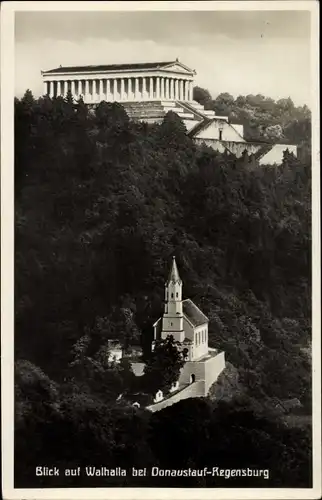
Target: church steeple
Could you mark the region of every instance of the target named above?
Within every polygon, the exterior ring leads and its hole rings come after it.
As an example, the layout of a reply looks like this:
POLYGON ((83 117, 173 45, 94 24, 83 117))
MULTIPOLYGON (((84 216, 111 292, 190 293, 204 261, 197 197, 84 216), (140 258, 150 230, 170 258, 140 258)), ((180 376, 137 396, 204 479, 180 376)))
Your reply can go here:
POLYGON ((180 278, 176 262, 175 257, 176 256, 173 256, 172 265, 169 273, 168 278, 166 285, 178 283, 182 284, 182 282, 180 278))
POLYGON ((179 274, 175 258, 173 257, 171 266, 167 281, 165 285, 165 308, 162 325, 162 338, 166 338, 166 336, 170 334, 174 336, 175 340, 182 341, 184 337, 183 326, 182 294, 182 281, 179 274))

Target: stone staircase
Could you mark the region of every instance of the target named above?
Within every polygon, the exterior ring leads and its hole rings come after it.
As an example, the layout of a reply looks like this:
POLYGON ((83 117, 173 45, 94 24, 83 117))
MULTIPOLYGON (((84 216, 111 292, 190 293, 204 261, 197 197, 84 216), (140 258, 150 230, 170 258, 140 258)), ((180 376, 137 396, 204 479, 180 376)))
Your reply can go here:
POLYGON ((204 397, 205 395, 205 381, 197 381, 183 387, 177 392, 171 396, 163 400, 158 403, 148 406, 147 409, 153 412, 157 412, 182 400, 191 398, 204 397))
POLYGON ((162 120, 166 114, 170 111, 174 112, 183 120, 189 120, 194 118, 194 114, 185 110, 180 106, 177 106, 176 102, 172 101, 143 101, 139 102, 130 102, 122 103, 126 111, 131 119, 142 121, 151 121, 162 120))
POLYGON ((204 106, 195 101, 188 102, 184 101, 169 101, 162 100, 158 101, 149 101, 127 102, 121 103, 124 107, 131 119, 151 123, 161 122, 166 114, 170 111, 175 112, 183 121, 188 131, 188 132, 198 124, 216 118, 228 120, 228 117, 217 117, 213 110, 205 110, 204 106))

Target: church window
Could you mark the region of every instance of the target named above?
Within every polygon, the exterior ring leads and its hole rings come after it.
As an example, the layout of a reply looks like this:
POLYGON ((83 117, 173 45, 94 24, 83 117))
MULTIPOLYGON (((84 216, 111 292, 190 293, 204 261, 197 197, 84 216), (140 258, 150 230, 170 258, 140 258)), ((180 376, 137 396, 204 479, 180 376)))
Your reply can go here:
POLYGON ((222 130, 219 130, 219 140, 222 140, 222 130))
POLYGON ((176 297, 178 297, 178 291, 176 294, 176 297))
POLYGON ((171 298, 175 297, 174 296, 173 292, 172 294, 171 292, 171 298))

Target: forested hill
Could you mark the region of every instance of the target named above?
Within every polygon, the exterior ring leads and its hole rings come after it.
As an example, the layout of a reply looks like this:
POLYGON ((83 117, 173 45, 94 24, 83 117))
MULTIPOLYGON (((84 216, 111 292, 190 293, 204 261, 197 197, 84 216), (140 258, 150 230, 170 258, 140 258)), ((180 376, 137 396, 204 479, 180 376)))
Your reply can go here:
MULTIPOLYGON (((160 316, 164 294, 164 282, 172 254, 176 256, 184 284, 183 295, 192 298, 210 318, 210 344, 225 351, 227 360, 239 373, 238 390, 249 403, 266 414, 274 412, 278 403, 292 398, 299 401, 305 414, 310 414, 311 364, 306 349, 311 343, 311 289, 310 278, 311 256, 311 175, 310 165, 286 154, 282 166, 255 168, 244 159, 223 155, 194 144, 176 114, 168 113, 162 124, 153 126, 131 122, 120 104, 101 103, 92 115, 82 102, 74 103, 71 97, 35 100, 28 91, 22 100, 15 100, 15 316, 16 385, 18 429, 17 448, 21 457, 34 432, 46 442, 59 420, 67 438, 72 430, 75 440, 89 414, 95 421, 95 437, 85 439, 102 452, 114 437, 105 435, 106 399, 111 404, 120 374, 113 369, 103 370, 98 354, 108 338, 118 338, 126 345, 140 342, 140 333, 145 340, 151 335, 153 322, 160 316), (79 340, 85 336, 91 340, 90 353, 84 356, 79 340), (76 353, 78 362, 91 364, 75 374, 71 369, 76 353)), ((147 442, 130 443, 134 431, 127 430, 132 455, 142 443, 141 460, 148 455, 147 442)), ((66 444, 51 453, 70 453, 73 447, 66 444)), ((295 435, 286 442, 297 442, 299 450, 303 450, 295 435)), ((127 409, 121 424, 134 412, 127 409)), ((147 416, 139 424, 146 428, 147 416)), ((21 461, 21 475, 27 473, 21 461)), ((110 426, 117 414, 112 412, 110 426)))
POLYGON ((214 100, 208 90, 198 87, 194 87, 194 99, 205 106, 206 109, 212 109, 220 116, 228 116, 231 122, 244 125, 245 139, 251 141, 262 141, 275 143, 294 144, 299 146, 299 154, 304 157, 308 155, 310 150, 311 132, 311 113, 307 105, 299 106, 295 106, 291 98, 280 99, 276 101, 272 98, 266 97, 260 94, 256 95, 239 96, 235 98, 227 92, 220 93, 214 100))

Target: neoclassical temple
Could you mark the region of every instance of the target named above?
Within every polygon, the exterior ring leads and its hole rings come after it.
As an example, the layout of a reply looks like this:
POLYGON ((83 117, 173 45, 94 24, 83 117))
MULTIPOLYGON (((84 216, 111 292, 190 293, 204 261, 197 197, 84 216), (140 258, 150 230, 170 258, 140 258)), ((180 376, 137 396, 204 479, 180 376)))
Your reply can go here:
POLYGON ((60 67, 42 72, 44 87, 44 95, 48 95, 52 98, 65 95, 70 91, 76 100, 81 97, 88 106, 95 107, 102 101, 121 103, 131 119, 151 123, 161 123, 168 111, 175 112, 181 119, 185 125, 188 133, 197 144, 205 144, 217 151, 224 152, 240 157, 245 151, 250 156, 254 157, 259 164, 281 164, 283 157, 283 151, 288 150, 297 156, 297 145, 292 145, 249 142, 244 137, 243 125, 231 123, 227 116, 217 116, 213 110, 208 110, 193 99, 193 85, 196 72, 176 59, 176 61, 85 66, 60 67))
POLYGON ((90 104, 98 103, 103 100, 111 102, 115 101, 122 102, 164 100, 172 100, 193 101, 193 79, 195 72, 177 61, 173 62, 165 62, 92 66, 59 67, 42 73, 44 82, 44 94, 54 97, 66 95, 69 90, 76 97, 82 96, 85 103, 90 104))

